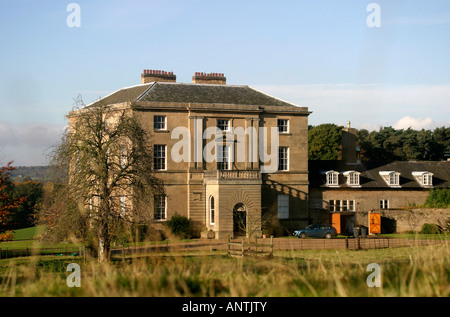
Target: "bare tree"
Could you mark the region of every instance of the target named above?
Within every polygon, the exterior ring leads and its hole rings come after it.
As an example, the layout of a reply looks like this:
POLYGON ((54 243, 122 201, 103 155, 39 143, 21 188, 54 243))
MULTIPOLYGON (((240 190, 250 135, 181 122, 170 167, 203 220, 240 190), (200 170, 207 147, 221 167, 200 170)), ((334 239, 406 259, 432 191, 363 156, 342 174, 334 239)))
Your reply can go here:
POLYGON ((69 126, 66 130, 59 145, 54 148, 51 156, 52 164, 67 172, 68 194, 77 204, 84 214, 89 214, 89 228, 96 232, 98 247, 98 259, 100 263, 109 260, 111 238, 115 228, 120 228, 122 223, 144 223, 153 217, 152 203, 154 195, 163 194, 162 182, 153 173, 153 149, 149 138, 131 102, 118 106, 103 105, 100 101, 90 106, 84 106, 80 97, 77 102, 78 106, 68 115, 69 121, 69 126))

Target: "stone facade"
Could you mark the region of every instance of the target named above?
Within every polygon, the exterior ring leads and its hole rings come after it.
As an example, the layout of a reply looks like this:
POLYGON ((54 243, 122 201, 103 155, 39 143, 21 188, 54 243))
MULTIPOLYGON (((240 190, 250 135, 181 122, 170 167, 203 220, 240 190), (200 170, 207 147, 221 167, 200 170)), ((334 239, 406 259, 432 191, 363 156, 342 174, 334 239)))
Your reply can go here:
POLYGON ((149 133, 154 147, 158 146, 163 158, 161 162, 163 167, 155 171, 157 177, 163 181, 165 189, 164 217, 154 220, 161 223, 177 214, 191 219, 199 236, 221 238, 240 235, 262 236, 262 224, 268 225, 271 233, 279 232, 286 233, 285 227, 295 228, 308 222, 308 160, 307 135, 309 110, 305 107, 299 107, 255 90, 247 86, 227 86, 224 74, 214 73, 208 74, 196 73, 192 83, 175 83, 176 76, 169 72, 146 70, 141 76, 142 85, 122 89, 104 98, 103 103, 126 107, 132 104, 133 110, 139 117, 145 130, 149 133), (229 154, 227 167, 206 159, 204 153, 211 144, 226 148, 229 154), (283 169, 278 171, 276 162, 279 157, 278 148, 271 149, 274 130, 283 150, 283 169), (266 155, 274 155, 268 163, 261 159, 261 144, 267 145, 266 155), (208 137, 204 133, 225 123, 227 127, 208 137), (268 167, 274 163, 275 156, 275 171, 266 173, 268 167), (278 131, 281 119, 283 130, 278 131), (259 133, 265 129, 266 135, 259 133), (245 133, 239 135, 238 130, 245 133))

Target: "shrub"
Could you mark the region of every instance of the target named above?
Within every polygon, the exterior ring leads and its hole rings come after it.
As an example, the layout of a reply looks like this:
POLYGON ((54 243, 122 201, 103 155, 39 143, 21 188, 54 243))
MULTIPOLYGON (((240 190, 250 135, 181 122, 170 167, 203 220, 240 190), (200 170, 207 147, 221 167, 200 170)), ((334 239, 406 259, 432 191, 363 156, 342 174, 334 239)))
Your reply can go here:
POLYGON ((427 198, 425 204, 426 207, 437 208, 445 208, 450 207, 450 188, 434 188, 432 189, 431 189, 427 198))
POLYGON ((191 220, 184 216, 177 215, 173 215, 171 219, 166 222, 167 225, 173 233, 181 238, 191 238, 193 231, 192 224, 191 220))
POLYGON ((420 233, 427 234, 438 234, 442 232, 441 228, 437 225, 435 224, 431 224, 425 223, 422 227, 420 233))

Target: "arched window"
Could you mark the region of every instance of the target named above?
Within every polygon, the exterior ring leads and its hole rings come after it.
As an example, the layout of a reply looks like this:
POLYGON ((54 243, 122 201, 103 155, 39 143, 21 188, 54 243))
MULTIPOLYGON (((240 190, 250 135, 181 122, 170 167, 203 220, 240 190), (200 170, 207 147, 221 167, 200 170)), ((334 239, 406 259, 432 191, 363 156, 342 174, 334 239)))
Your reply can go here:
POLYGON ((210 196, 209 202, 210 218, 210 224, 213 225, 214 225, 215 221, 215 212, 214 197, 212 196, 210 196))

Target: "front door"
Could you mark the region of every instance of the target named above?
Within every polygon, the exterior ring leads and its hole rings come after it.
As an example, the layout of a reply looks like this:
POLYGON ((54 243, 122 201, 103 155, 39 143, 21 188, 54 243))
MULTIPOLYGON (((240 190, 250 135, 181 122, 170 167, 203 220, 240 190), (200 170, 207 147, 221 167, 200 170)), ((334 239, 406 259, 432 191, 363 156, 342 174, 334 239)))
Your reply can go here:
POLYGON ((233 231, 234 237, 242 236, 246 236, 246 209, 244 205, 245 204, 240 203, 235 205, 233 209, 233 231))
POLYGON ((337 213, 332 213, 331 216, 331 222, 332 226, 336 229, 337 233, 337 234, 341 234, 341 214, 337 213))
POLYGON ((369 233, 376 234, 382 233, 381 232, 381 214, 379 213, 370 213, 369 211, 369 233))

